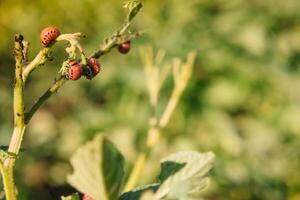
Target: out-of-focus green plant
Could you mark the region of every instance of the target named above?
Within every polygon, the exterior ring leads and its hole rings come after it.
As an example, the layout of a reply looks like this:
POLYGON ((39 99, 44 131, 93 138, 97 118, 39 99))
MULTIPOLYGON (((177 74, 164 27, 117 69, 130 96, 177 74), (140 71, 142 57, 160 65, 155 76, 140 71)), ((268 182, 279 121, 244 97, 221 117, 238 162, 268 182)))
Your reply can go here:
MULTIPOLYGON (((248 199, 299 199, 300 177, 299 147, 300 83, 299 79, 300 65, 300 39, 299 35, 300 1, 290 0, 255 1, 231 0, 214 1, 208 0, 164 0, 144 0, 145 7, 135 24, 136 29, 146 29, 147 34, 131 44, 138 46, 149 42, 156 48, 163 48, 167 51, 166 58, 174 56, 184 57, 190 49, 199 49, 198 58, 189 84, 170 121, 161 135, 160 144, 156 146, 146 166, 147 176, 141 176, 138 185, 152 182, 159 169, 158 164, 161 155, 166 155, 177 150, 196 149, 200 151, 212 151, 219 156, 213 171, 210 186, 204 195, 209 199, 231 200, 248 199)), ((147 123, 151 114, 146 98, 143 71, 139 59, 137 48, 133 48, 130 54, 125 57, 111 53, 101 59, 104 66, 102 79, 94 79, 93 84, 83 81, 64 85, 60 92, 65 95, 55 95, 36 113, 26 130, 31 133, 25 135, 22 155, 16 166, 16 176, 20 198, 26 200, 59 198, 60 195, 73 192, 63 179, 71 170, 67 160, 82 142, 92 139, 96 133, 104 133, 120 150, 126 158, 129 170, 133 166, 140 151, 143 147, 147 131, 147 123)), ((11 35, 21 31, 30 43, 29 59, 40 49, 40 43, 36 36, 41 28, 48 24, 54 24, 66 32, 79 31, 85 33, 87 37, 82 41, 87 54, 92 53, 94 46, 112 31, 112 27, 118 27, 123 15, 119 0, 77 0, 73 1, 65 0, 54 1, 2 0, 0 4, 1 11, 0 16, 0 141, 1 145, 7 145, 12 131, 12 95, 11 91, 13 70, 10 66, 13 60, 11 35)), ((54 47, 54 61, 46 63, 47 70, 39 69, 32 75, 26 89, 28 95, 25 100, 26 108, 30 105, 48 85, 60 64, 65 55, 60 48, 54 47)), ((170 95, 172 82, 167 78, 165 86, 161 89, 159 112, 163 109, 170 95)))
POLYGON ((141 55, 145 69, 146 78, 148 91, 152 113, 152 115, 149 121, 149 127, 145 150, 139 154, 139 156, 131 175, 124 190, 126 191, 132 189, 135 185, 141 174, 148 156, 152 149, 157 143, 159 139, 161 133, 161 129, 165 127, 169 121, 172 114, 177 104, 179 99, 187 84, 187 83, 191 76, 196 55, 195 51, 188 54, 186 63, 180 63, 183 62, 179 59, 174 59, 172 64, 165 64, 161 66, 164 56, 164 51, 160 50, 155 56, 151 47, 147 47, 141 50, 141 55), (158 99, 160 90, 169 72, 172 67, 174 83, 174 88, 170 98, 165 109, 164 108, 163 114, 159 117, 158 108, 158 99))

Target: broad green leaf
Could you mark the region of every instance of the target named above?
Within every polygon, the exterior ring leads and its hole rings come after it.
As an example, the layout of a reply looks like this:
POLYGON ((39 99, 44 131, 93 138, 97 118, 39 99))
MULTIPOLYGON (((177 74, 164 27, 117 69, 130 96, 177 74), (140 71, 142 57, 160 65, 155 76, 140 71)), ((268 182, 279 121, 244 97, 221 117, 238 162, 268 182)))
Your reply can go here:
POLYGON ((181 151, 173 154, 162 160, 162 170, 161 174, 164 174, 165 179, 159 188, 155 195, 155 199, 163 199, 161 198, 174 199, 186 200, 195 199, 200 199, 201 195, 200 193, 207 187, 208 183, 208 173, 212 167, 212 165, 214 158, 214 154, 211 152, 205 153, 201 153, 193 151, 181 151), (176 174, 174 170, 174 169, 177 169, 176 174), (171 165, 165 163, 173 163, 171 165), (181 164, 182 168, 179 168, 180 164, 181 164), (178 162, 178 165, 173 164, 178 162), (184 167, 182 164, 185 164, 184 167))
POLYGON ((114 146, 111 142, 106 139, 101 135, 97 135, 93 140, 87 143, 78 149, 72 156, 70 160, 72 166, 74 170, 72 174, 67 177, 68 182, 79 191, 88 195, 94 198, 94 200, 114 200, 119 196, 121 187, 123 183, 124 173, 124 161, 123 157, 120 153, 114 146))
POLYGON ((73 194, 65 197, 66 196, 62 196, 61 199, 62 200, 80 200, 80 196, 76 193, 73 194))
POLYGON ((121 195, 122 196, 118 199, 121 200, 139 200, 145 192, 149 191, 151 192, 155 192, 158 188, 160 184, 159 183, 156 183, 152 184, 144 186, 139 187, 129 192, 127 192, 121 195))

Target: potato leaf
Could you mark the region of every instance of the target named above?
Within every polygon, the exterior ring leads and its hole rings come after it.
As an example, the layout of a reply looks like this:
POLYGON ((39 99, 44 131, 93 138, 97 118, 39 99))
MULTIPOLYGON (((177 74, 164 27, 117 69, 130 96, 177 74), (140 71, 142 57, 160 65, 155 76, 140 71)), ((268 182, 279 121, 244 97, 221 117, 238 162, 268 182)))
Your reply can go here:
POLYGON ((118 198, 123 181, 124 177, 124 158, 111 142, 110 142, 101 135, 97 135, 93 140, 87 143, 78 149, 72 156, 70 160, 72 166, 74 170, 72 174, 67 177, 68 183, 75 187, 79 191, 88 195, 94 198, 94 200, 113 200, 118 198))
POLYGON ((164 198, 169 199, 183 199, 187 200, 192 199, 200 199, 201 195, 200 193, 207 187, 208 183, 208 173, 212 167, 212 165, 214 158, 214 154, 211 152, 205 153, 201 153, 193 151, 182 151, 173 154, 162 160, 162 165, 161 171, 162 183, 158 190, 155 194, 155 199, 160 199, 164 198))

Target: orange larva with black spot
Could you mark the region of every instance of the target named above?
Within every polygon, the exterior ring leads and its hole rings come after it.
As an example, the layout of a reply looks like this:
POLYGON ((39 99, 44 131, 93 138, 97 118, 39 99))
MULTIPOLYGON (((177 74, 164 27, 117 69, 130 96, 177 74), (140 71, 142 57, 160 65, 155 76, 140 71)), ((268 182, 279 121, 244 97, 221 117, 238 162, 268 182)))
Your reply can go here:
POLYGON ((81 66, 76 60, 73 60, 69 62, 69 67, 70 67, 68 71, 67 78, 70 80, 76 80, 80 79, 81 75, 82 77, 83 70, 81 66))
POLYGON ((93 72, 94 76, 95 76, 99 73, 101 69, 101 65, 100 64, 96 58, 90 58, 88 61, 88 65, 91 69, 93 72))
POLYGON ((44 47, 47 47, 52 44, 55 40, 60 34, 60 32, 58 28, 53 26, 50 26, 45 28, 41 31, 40 36, 41 43, 42 43, 44 47))

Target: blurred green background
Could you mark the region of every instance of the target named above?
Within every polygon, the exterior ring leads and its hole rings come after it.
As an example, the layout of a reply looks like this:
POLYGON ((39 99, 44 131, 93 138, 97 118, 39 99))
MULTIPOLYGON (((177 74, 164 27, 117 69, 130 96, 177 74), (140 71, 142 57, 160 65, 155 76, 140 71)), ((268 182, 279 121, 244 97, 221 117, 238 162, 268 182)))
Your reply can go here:
MULTIPOLYGON (((143 71, 138 48, 143 45, 150 44, 156 49, 162 48, 167 50, 167 60, 175 56, 182 58, 191 50, 196 48, 199 52, 193 76, 168 126, 163 132, 163 139, 154 152, 142 178, 141 183, 152 182, 159 167, 159 158, 172 152, 184 149, 196 149, 202 151, 213 151, 216 155, 216 163, 212 174, 211 185, 204 195, 210 200, 236 199, 286 199, 295 200, 300 199, 300 14, 300 1, 292 0, 144 0, 145 7, 134 23, 132 30, 145 30, 146 34, 133 42, 133 48, 129 55, 124 56, 115 51, 100 59, 104 69, 99 76, 92 81, 82 80, 68 83, 42 107, 32 120, 25 136, 24 149, 17 163, 16 180, 18 187, 20 199, 58 199, 59 195, 71 193, 72 189, 65 182, 65 175, 71 171, 67 158, 83 142, 90 139, 97 133, 104 133, 118 146, 126 158, 129 169, 136 158, 138 149, 142 146, 147 129, 150 112, 143 71)), ((58 26, 63 33, 83 31, 87 37, 81 41, 88 54, 98 47, 104 37, 108 36, 122 23, 125 14, 120 0, 42 0, 38 1, 26 0, 0 0, 0 145, 7 145, 12 131, 12 95, 14 64, 12 52, 14 33, 22 33, 30 43, 30 59, 41 47, 38 34, 43 27, 50 25, 58 26)), ((65 55, 63 45, 55 45, 53 52, 54 60, 37 70, 31 78, 26 89, 26 104, 27 108, 51 84, 65 55)), ((170 78, 159 96, 163 107, 173 85, 170 78)))

